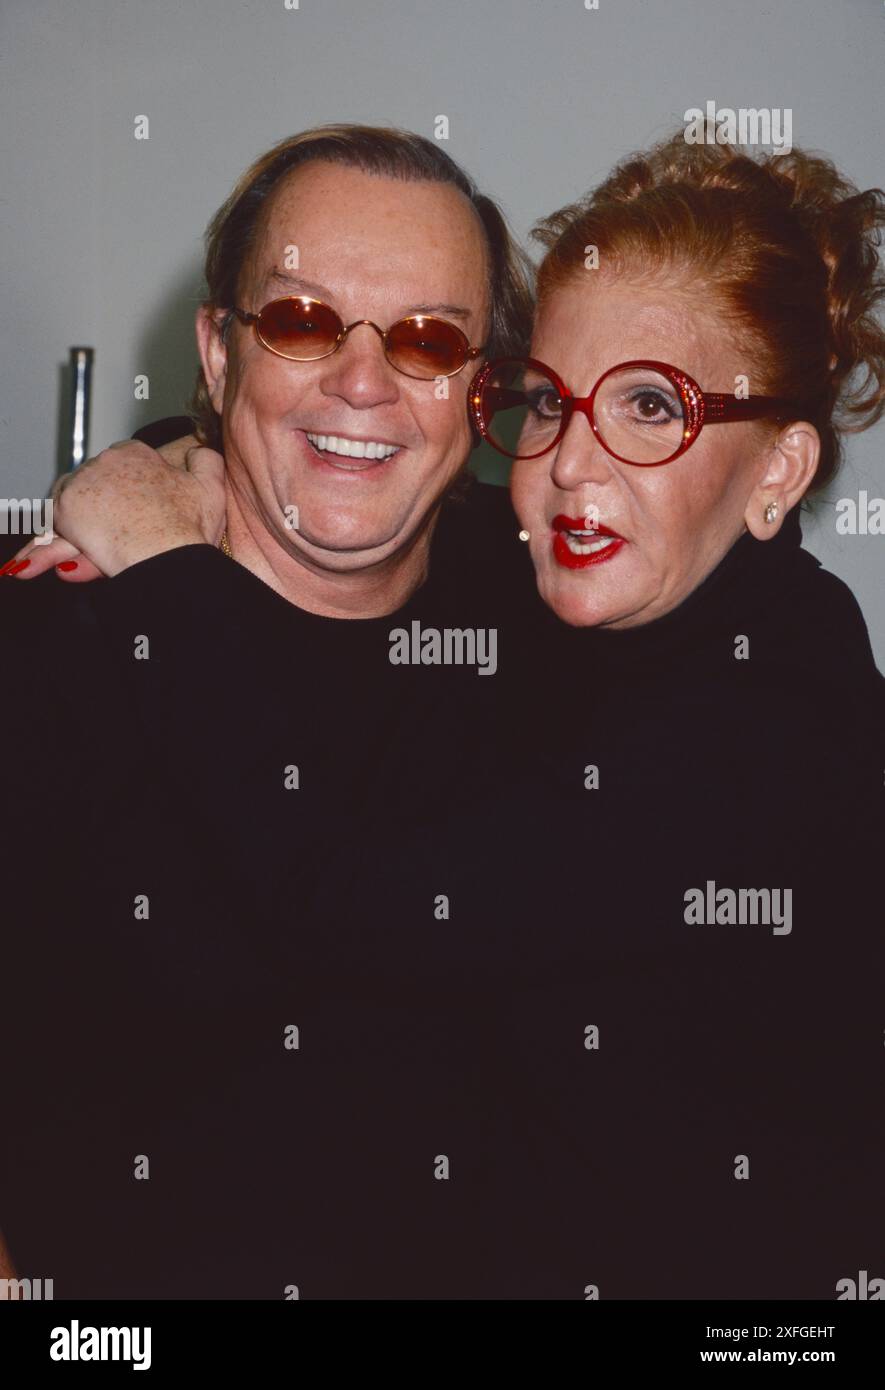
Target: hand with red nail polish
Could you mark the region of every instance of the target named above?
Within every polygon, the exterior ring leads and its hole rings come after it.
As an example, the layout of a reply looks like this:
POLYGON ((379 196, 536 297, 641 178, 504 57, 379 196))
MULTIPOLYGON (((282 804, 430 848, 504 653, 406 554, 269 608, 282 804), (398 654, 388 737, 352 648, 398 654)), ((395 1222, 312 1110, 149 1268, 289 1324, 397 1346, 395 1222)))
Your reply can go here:
POLYGON ((74 546, 60 536, 54 535, 48 543, 38 542, 35 538, 0 569, 0 576, 20 577, 24 580, 32 580, 54 569, 57 576, 67 582, 82 582, 102 577, 102 571, 96 566, 74 546))
POLYGON ((7 575, 11 577, 21 572, 30 566, 31 562, 28 558, 21 559, 18 554, 0 568, 0 576, 7 575))
POLYGON ((128 440, 112 446, 57 482, 53 489, 53 528, 67 549, 58 554, 55 541, 45 548, 49 555, 39 559, 41 573, 52 564, 65 582, 82 582, 101 574, 112 577, 136 563, 175 548, 193 544, 218 545, 227 520, 223 457, 189 436, 157 451, 142 442, 128 440), (76 561, 76 569, 62 562, 76 561))
POLYGON ((118 573, 143 559, 190 543, 218 545, 225 523, 226 504, 223 457, 201 446, 191 435, 155 451, 139 441, 125 441, 110 447, 73 473, 65 474, 53 487, 53 534, 31 540, 2 570, 5 575, 31 580, 53 569, 60 582, 79 583, 118 573))

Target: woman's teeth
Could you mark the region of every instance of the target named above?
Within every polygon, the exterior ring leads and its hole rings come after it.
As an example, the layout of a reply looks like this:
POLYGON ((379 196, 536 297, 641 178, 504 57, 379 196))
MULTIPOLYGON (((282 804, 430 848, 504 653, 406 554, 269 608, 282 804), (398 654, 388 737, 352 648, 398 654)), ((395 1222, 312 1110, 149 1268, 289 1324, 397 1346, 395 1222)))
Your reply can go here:
POLYGON ((382 460, 388 458, 398 451, 398 446, 376 441, 348 439, 340 437, 306 433, 306 437, 316 449, 343 457, 374 460, 382 460))
POLYGON ((562 533, 571 552, 578 555, 595 553, 607 547, 617 538, 614 537, 600 536, 594 531, 577 531, 567 530, 562 533))

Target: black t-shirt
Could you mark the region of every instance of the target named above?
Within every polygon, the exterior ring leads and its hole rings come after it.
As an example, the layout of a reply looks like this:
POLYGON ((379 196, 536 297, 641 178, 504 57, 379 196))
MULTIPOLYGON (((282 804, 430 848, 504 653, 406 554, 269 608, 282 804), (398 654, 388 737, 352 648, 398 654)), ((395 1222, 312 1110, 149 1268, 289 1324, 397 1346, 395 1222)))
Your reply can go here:
MULTIPOLYGON (((55 1277, 56 1296, 278 1296, 292 1282, 318 1292, 305 1251, 310 1217, 330 1198, 325 1174, 348 1127, 336 1118, 336 1083, 349 1065, 328 1029, 334 1013, 334 950, 309 924, 315 894, 342 891, 368 830, 382 828, 386 850, 399 856, 406 829, 442 813, 452 824, 480 752, 494 737, 503 687, 513 680, 515 628, 506 619, 510 546, 526 583, 506 493, 477 485, 468 499, 446 503, 433 540, 429 577, 403 609, 380 619, 337 621, 301 611, 211 546, 184 546, 88 586, 63 586, 50 576, 3 591, 6 640, 21 686, 7 689, 5 727, 12 735, 5 841, 12 865, 3 991, 16 1058, 5 1081, 2 1226, 22 1277, 55 1277), (298 1179, 313 1143, 321 1146, 316 1172, 298 1179), (135 1177, 141 1154, 150 1177, 135 1177)), ((366 931, 384 931, 368 903, 366 931)))
POLYGON ((209 546, 182 547, 94 585, 11 584, 2 603, 17 676, 5 691, 12 771, 6 833, 11 880, 5 996, 15 1059, 5 1078, 0 1220, 22 1277, 54 1277, 56 1296, 256 1297, 443 1298, 687 1297, 832 1297, 837 1279, 876 1267, 882 1243, 881 897, 872 899, 881 834, 881 686, 854 600, 797 547, 797 526, 763 547, 747 537, 674 616, 629 635, 568 631, 540 607, 505 494, 477 486, 468 502, 447 504, 434 539, 429 580, 397 615, 347 623, 302 613, 209 546), (707 885, 794 890, 791 928, 687 923, 683 893, 707 885), (460 664, 391 663, 391 631, 497 629, 494 677, 460 664), (750 637, 750 661, 734 657, 738 636, 750 637))

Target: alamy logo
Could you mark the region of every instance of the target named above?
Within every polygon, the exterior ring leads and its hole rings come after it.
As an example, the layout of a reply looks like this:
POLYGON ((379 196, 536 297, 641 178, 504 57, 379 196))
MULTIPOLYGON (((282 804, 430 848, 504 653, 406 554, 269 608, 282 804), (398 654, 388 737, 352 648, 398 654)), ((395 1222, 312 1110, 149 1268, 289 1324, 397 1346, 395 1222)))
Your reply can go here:
POLYGON ((0 498, 0 535, 35 535, 37 544, 48 544, 53 538, 53 499, 14 499, 0 498))
POLYGON ((409 629, 399 628, 391 630, 389 634, 390 647, 389 659, 392 664, 411 665, 475 665, 479 675, 493 675, 497 668, 497 629, 422 628, 419 620, 413 620, 409 629))
POLYGON ((789 154, 792 149, 792 108, 723 108, 717 109, 716 101, 708 100, 705 109, 691 108, 684 113, 684 138, 687 144, 722 144, 765 147, 778 154, 789 154))
POLYGON ((1 1278, 0 1283, 0 1301, 50 1301, 54 1299, 53 1288, 53 1279, 7 1278, 1 1278))
POLYGON ((771 925, 773 934, 782 935, 790 934, 792 927, 792 889, 743 888, 736 890, 716 887, 715 881, 706 881, 706 889, 692 888, 685 891, 684 898, 685 905, 684 920, 687 924, 771 925))
POLYGON ((134 1370, 148 1370, 151 1365, 151 1328, 107 1327, 81 1326, 78 1320, 72 1320, 69 1327, 60 1326, 53 1328, 51 1333, 50 1358, 56 1361, 132 1361, 134 1370))
POLYGON ((885 498, 874 497, 870 500, 866 490, 860 490, 857 499, 846 497, 838 499, 835 506, 837 516, 835 532, 841 535, 885 535, 885 498))
POLYGON ((885 1301, 885 1279, 879 1278, 869 1278, 868 1270, 860 1270, 856 1280, 851 1277, 844 1277, 836 1283, 837 1301, 885 1301))

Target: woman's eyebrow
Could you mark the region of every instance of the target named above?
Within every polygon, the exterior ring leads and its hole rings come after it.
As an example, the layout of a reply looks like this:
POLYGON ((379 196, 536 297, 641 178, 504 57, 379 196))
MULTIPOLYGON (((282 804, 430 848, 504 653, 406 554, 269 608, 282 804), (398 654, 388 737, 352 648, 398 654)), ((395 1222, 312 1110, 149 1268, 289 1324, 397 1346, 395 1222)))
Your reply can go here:
MULTIPOLYGON (((267 274, 263 285, 271 282, 278 283, 287 287, 328 301, 334 298, 333 292, 324 286, 301 277, 276 268, 267 274)), ((407 314, 443 314, 465 320, 471 316, 471 311, 464 306, 447 303, 435 303, 421 302, 408 307, 407 314)))

